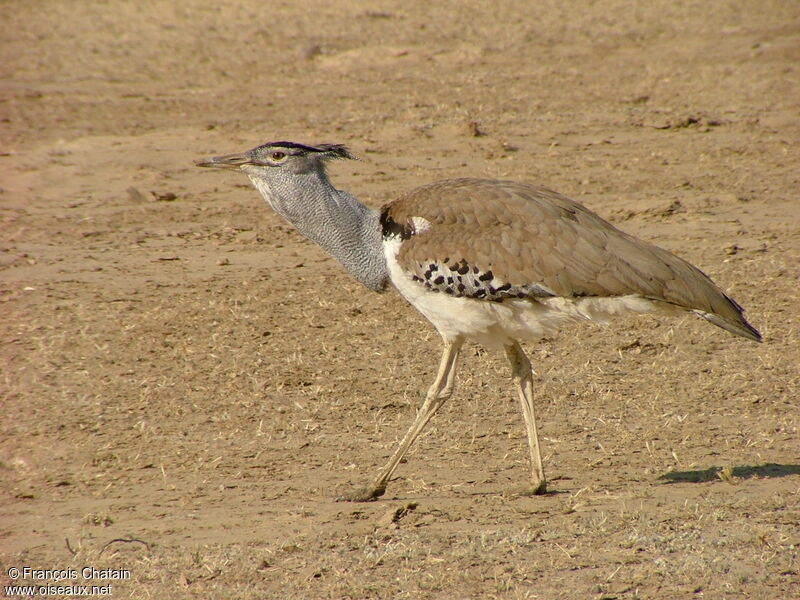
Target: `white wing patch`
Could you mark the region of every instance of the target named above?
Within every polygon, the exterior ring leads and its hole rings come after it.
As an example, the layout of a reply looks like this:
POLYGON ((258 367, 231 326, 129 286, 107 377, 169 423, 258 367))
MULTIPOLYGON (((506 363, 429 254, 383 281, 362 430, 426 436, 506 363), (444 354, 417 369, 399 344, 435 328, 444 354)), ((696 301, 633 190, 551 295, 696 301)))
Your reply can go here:
POLYGON ((412 232, 416 235, 428 230, 431 226, 431 223, 426 219, 422 217, 416 216, 415 217, 411 217, 410 221, 414 231, 412 232))

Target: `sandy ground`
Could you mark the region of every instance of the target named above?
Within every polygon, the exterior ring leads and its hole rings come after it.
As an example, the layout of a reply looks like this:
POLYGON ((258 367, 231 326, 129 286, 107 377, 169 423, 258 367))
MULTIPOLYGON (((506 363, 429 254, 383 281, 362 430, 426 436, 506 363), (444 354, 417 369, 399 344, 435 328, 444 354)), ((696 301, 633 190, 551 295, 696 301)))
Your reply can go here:
MULTIPOLYGON (((0 436, 0 580, 8 584, 10 567, 128 569, 131 579, 113 582, 113 598, 749 598, 800 598, 799 286, 800 271, 800 5, 794 0, 531 2, 66 2, 2 2, 0 129, 2 432, 0 436), (537 368, 536 393, 550 492, 541 498, 506 493, 527 478, 525 435, 504 360, 471 345, 464 354, 457 392, 422 437, 381 500, 365 504, 336 503, 337 492, 374 478, 412 418, 439 360, 438 335, 395 293, 371 294, 267 209, 242 176, 196 169, 193 161, 278 139, 347 143, 363 160, 333 167, 334 182, 375 206, 416 185, 454 176, 500 177, 542 183, 578 199, 625 230, 676 252, 704 269, 743 306, 766 340, 758 346, 691 317, 671 321, 642 318, 607 327, 579 326, 528 348, 537 368)), ((71 584, 101 584, 78 575, 71 584)))

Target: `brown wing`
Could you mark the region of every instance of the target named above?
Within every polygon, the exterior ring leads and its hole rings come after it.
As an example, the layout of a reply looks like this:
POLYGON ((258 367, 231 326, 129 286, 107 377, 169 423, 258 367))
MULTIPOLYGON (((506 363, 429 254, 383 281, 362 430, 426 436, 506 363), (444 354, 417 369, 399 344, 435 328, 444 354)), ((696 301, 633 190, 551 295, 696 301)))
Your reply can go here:
MULTIPOLYGON (((745 337, 760 339, 759 333, 744 320, 741 307, 728 297, 700 270, 669 252, 622 232, 577 202, 546 188, 517 182, 475 179, 459 179, 437 182, 417 189, 384 206, 380 212, 385 235, 395 233, 405 238, 397 258, 401 266, 421 281, 430 277, 430 266, 447 265, 453 271, 466 264, 473 272, 488 273, 509 286, 520 297, 526 289, 530 296, 553 295, 567 297, 610 297, 634 294, 697 311, 716 324, 745 337), (424 219, 431 225, 425 230, 414 217, 424 219)), ((446 290, 458 296, 458 290, 446 290)))

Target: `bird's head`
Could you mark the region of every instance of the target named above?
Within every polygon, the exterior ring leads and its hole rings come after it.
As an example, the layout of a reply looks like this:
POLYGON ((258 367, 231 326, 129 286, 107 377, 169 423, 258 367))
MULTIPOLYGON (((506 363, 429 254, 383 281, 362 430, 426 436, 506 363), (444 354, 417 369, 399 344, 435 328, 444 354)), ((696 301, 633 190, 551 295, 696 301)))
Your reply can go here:
POLYGON ((253 177, 269 179, 278 173, 304 174, 323 170, 324 160, 339 159, 357 159, 343 144, 320 144, 312 146, 291 142, 282 141, 267 143, 241 153, 219 156, 198 162, 197 166, 240 170, 253 177))

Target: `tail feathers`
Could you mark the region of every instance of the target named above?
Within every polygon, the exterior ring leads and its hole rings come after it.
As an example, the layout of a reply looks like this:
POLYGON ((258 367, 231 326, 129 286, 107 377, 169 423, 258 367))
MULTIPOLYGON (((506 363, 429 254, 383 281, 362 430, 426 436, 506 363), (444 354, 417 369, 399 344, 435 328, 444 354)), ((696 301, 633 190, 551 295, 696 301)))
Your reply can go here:
POLYGON ((732 333, 758 342, 762 342, 762 337, 759 331, 754 328, 745 320, 744 316, 740 314, 738 320, 734 321, 724 318, 719 315, 698 310, 695 310, 696 314, 710 322, 732 333))

